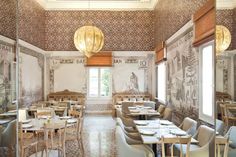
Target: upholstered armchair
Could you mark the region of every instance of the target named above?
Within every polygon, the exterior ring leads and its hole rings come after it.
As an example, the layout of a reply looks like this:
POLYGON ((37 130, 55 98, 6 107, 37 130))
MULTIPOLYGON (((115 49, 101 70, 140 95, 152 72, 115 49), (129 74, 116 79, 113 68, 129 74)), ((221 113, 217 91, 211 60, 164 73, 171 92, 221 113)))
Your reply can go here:
POLYGON ((172 119, 172 109, 170 108, 165 108, 162 119, 171 121, 172 119))
POLYGON ((228 137, 229 137, 229 142, 230 140, 229 147, 230 147, 229 150, 228 157, 236 157, 236 126, 231 126, 229 130, 228 131, 225 136, 228 137))
POLYGON ((194 120, 188 117, 187 117, 183 120, 182 124, 180 124, 179 128, 185 131, 190 135, 194 135, 196 132, 197 126, 197 122, 194 120))
POLYGON ((5 129, 2 128, 0 139, 0 147, 4 147, 9 149, 6 150, 9 151, 6 153, 10 156, 14 156, 15 151, 14 151, 16 147, 16 120, 14 120, 10 122, 5 129))
MULTIPOLYGON (((193 137, 199 142, 195 144, 191 144, 190 147, 189 156, 192 157, 208 157, 210 156, 210 152, 209 150, 211 149, 210 145, 215 145, 213 144, 214 134, 215 134, 214 129, 211 128, 207 126, 203 125, 201 125, 198 129, 197 133, 196 133, 193 137)), ((179 146, 181 145, 178 144, 174 145, 175 149, 175 151, 180 152, 181 147, 179 146)), ((186 146, 187 145, 182 145, 183 152, 185 155, 186 146)))
POLYGON ((218 119, 216 119, 216 123, 215 130, 219 135, 223 135, 224 133, 224 122, 218 119))
POLYGON ((126 142, 125 135, 121 127, 119 126, 117 126, 116 129, 116 136, 117 148, 117 152, 119 157, 154 157, 154 154, 151 148, 145 145, 130 145, 126 142))

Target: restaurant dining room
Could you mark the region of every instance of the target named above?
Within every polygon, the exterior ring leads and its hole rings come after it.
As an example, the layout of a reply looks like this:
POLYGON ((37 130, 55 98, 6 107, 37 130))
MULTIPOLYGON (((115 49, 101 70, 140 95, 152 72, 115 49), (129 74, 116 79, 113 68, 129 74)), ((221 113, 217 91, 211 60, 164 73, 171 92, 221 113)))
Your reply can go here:
POLYGON ((236 29, 236 0, 104 0, 0 0, 0 157, 149 157, 236 157, 236 29))

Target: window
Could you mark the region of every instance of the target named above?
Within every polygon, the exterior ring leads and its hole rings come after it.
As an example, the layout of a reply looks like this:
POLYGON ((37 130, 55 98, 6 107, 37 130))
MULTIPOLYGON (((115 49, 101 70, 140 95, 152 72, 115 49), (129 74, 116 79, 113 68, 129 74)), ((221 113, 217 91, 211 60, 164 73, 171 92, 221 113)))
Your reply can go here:
POLYGON ((213 124, 214 122, 214 43, 212 42, 208 42, 210 43, 205 44, 200 47, 200 95, 199 93, 200 99, 199 114, 199 118, 209 123, 213 124))
POLYGON ((164 62, 162 62, 158 64, 157 67, 157 96, 159 102, 160 100, 160 102, 165 104, 166 100, 166 63, 164 62))
POLYGON ((111 96, 111 73, 109 68, 89 68, 89 81, 88 96, 91 97, 107 97, 111 96))

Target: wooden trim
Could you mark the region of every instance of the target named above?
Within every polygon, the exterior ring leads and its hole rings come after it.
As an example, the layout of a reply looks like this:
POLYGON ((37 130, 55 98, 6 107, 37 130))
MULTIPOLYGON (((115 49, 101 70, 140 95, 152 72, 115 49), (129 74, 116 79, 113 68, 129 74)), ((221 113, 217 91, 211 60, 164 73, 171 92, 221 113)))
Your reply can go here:
POLYGON ((208 0, 206 4, 197 11, 193 16, 194 26, 195 26, 194 31, 195 35, 194 36, 194 40, 193 44, 194 46, 198 46, 207 42, 214 39, 215 27, 215 4, 214 0, 208 0))
POLYGON ((96 54, 89 58, 87 58, 86 66, 105 66, 109 67, 113 65, 112 60, 112 52, 100 52, 96 54))
POLYGON ((163 41, 160 43, 159 43, 155 49, 156 57, 156 62, 155 60, 156 64, 157 64, 161 62, 166 60, 165 55, 165 42, 163 41))

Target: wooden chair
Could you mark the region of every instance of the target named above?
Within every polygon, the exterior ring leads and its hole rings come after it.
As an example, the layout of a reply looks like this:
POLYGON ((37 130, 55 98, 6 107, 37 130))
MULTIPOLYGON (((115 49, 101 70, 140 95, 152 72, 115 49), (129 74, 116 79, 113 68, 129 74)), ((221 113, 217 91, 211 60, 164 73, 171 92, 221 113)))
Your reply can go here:
POLYGON ((224 103, 220 103, 220 107, 221 117, 222 121, 226 123, 226 108, 224 107, 226 107, 224 103))
POLYGON ((72 141, 77 140, 78 144, 82 151, 83 154, 84 152, 83 144, 82 135, 83 123, 83 119, 82 117, 78 117, 77 120, 76 124, 72 126, 67 128, 66 139, 66 141, 72 141))
POLYGON ((26 156, 25 151, 27 149, 29 149, 33 147, 35 148, 35 153, 36 157, 37 157, 38 153, 38 144, 43 141, 39 141, 39 139, 35 138, 33 133, 28 133, 23 131, 22 127, 22 123, 20 122, 18 122, 19 131, 17 132, 19 132, 18 136, 20 149, 20 157, 24 157, 26 156))
POLYGON ((38 110, 35 112, 35 118, 39 118, 43 116, 46 116, 53 117, 55 114, 54 110, 50 108, 44 108, 40 109, 36 109, 38 110))
POLYGON ((82 113, 78 111, 74 110, 69 110, 69 116, 71 116, 75 118, 81 117, 81 115, 82 113))
POLYGON ((58 150, 58 156, 62 156, 60 155, 60 151, 62 155, 64 157, 66 157, 65 146, 66 137, 67 127, 67 121, 65 121, 65 123, 63 125, 58 123, 59 124, 53 124, 53 126, 52 127, 50 123, 48 124, 44 124, 44 139, 45 147, 46 157, 48 157, 48 150, 58 150), (56 131, 58 132, 55 132, 55 128, 60 128, 56 131), (49 134, 50 136, 51 139, 49 139, 49 134))
POLYGON ((224 122, 225 122, 227 127, 229 127, 231 122, 232 122, 233 126, 236 122, 236 116, 232 115, 230 112, 230 110, 236 110, 236 105, 234 104, 222 104, 224 105, 220 105, 222 106, 222 110, 224 111, 222 111, 224 122))
POLYGON ((223 157, 228 157, 229 143, 229 137, 225 138, 223 137, 216 137, 215 140, 215 157, 223 157), (222 146, 224 146, 223 153, 223 156, 222 156, 221 152, 222 154, 222 148, 221 150, 222 146))
POLYGON ((187 137, 166 137, 168 138, 162 137, 161 142, 162 140, 162 157, 163 157, 167 156, 165 154, 165 144, 171 144, 171 157, 174 157, 174 144, 179 144, 181 149, 180 150, 180 157, 190 157, 189 154, 190 145, 191 141, 191 136, 187 137), (182 146, 183 144, 187 145, 186 149, 186 153, 183 153, 183 149, 182 146))

